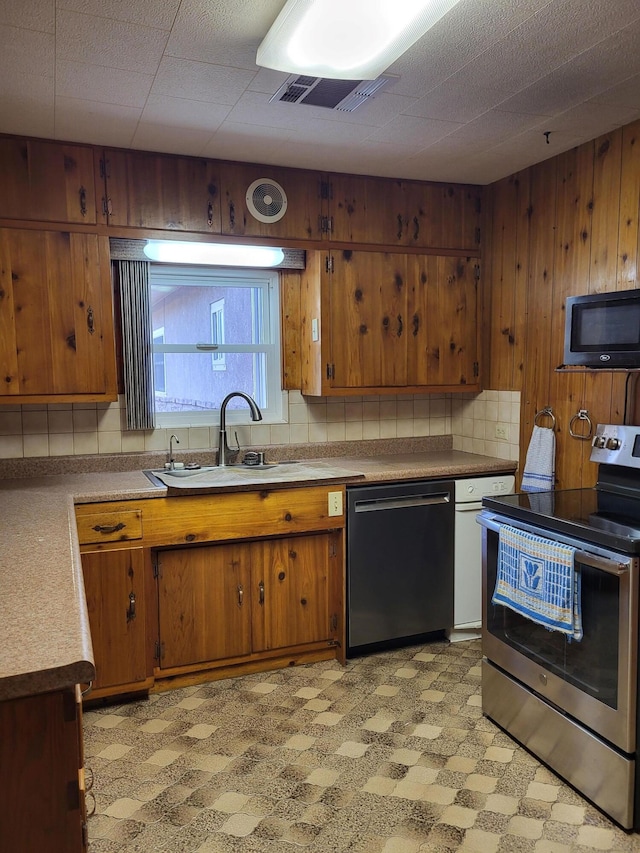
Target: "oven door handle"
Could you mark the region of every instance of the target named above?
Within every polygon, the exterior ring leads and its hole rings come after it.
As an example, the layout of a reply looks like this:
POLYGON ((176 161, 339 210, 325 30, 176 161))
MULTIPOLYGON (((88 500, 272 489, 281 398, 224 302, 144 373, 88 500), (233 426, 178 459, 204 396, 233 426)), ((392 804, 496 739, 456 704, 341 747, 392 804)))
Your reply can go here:
MULTIPOLYGON (((619 577, 629 572, 629 564, 612 560, 595 555, 575 547, 575 559, 598 570, 619 577)), ((481 526, 498 533, 501 527, 510 522, 500 522, 494 517, 480 513, 477 520, 481 526)), ((526 528, 528 532, 549 539, 549 537, 543 536, 543 532, 535 532, 530 528, 526 528)), ((519 528, 516 523, 514 527, 519 528)))

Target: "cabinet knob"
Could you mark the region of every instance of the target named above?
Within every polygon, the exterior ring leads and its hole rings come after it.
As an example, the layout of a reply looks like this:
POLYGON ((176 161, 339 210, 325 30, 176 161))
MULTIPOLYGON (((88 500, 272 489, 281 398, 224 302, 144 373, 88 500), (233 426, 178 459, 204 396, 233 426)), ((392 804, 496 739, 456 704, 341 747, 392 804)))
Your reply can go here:
POLYGON ((264 581, 260 581, 259 584, 259 604, 263 605, 265 600, 265 588, 264 581))
POLYGON ((238 585, 237 589, 238 595, 238 602, 239 606, 242 606, 243 602, 244 592, 242 585, 238 585))

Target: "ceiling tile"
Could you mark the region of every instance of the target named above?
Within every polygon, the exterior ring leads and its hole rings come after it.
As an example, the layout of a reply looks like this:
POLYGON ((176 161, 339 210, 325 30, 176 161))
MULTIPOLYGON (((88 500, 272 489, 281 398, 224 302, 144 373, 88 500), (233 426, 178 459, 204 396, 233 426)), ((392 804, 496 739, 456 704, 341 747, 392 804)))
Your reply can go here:
POLYGON ((54 132, 54 82, 53 78, 33 75, 24 75, 13 72, 7 75, 0 75, 0 114, 3 118, 2 124, 3 132, 21 135, 38 136, 53 136, 54 132))
POLYGON ((143 74, 154 74, 162 55, 168 34, 160 29, 138 25, 58 9, 56 19, 56 50, 58 58, 73 61, 133 71, 143 74))
POLYGON ((221 125, 230 111, 230 107, 222 105, 152 94, 149 97, 142 113, 141 124, 155 126, 155 132, 162 136, 162 127, 167 126, 169 132, 173 133, 176 127, 181 127, 189 131, 208 131, 207 138, 221 125))
POLYGON ((256 50, 283 6, 282 0, 237 0, 183 0, 167 46, 168 55, 256 71, 256 50))
POLYGON ((52 34, 13 27, 0 25, 0 76, 9 75, 13 73, 49 77, 54 78, 55 39, 52 34))
POLYGON ((30 0, 26 2, 22 0, 4 0, 0 4, 3 25, 17 27, 55 34, 55 0, 30 0))
POLYGON ((154 150, 155 142, 159 136, 163 139, 163 152, 195 156, 202 156, 202 151, 211 136, 210 131, 176 126, 172 128, 165 125, 141 121, 136 130, 131 144, 133 148, 143 150, 154 150))
POLYGON ((140 109, 119 105, 114 105, 56 96, 55 117, 55 138, 116 147, 130 147, 140 115, 140 109))
POLYGON ((109 68, 64 60, 59 60, 56 67, 56 91, 59 96, 105 103, 109 103, 141 108, 145 105, 153 80, 153 76, 114 68, 109 68))
POLYGON ((246 70, 170 57, 166 57, 161 61, 152 90, 153 94, 160 94, 183 98, 188 91, 190 99, 214 103, 232 105, 240 98, 253 78, 253 73, 246 70))
POLYGON ((55 0, 57 8, 112 19, 118 21, 149 25, 162 30, 170 30, 172 26, 181 1, 179 0, 138 0, 55 0))

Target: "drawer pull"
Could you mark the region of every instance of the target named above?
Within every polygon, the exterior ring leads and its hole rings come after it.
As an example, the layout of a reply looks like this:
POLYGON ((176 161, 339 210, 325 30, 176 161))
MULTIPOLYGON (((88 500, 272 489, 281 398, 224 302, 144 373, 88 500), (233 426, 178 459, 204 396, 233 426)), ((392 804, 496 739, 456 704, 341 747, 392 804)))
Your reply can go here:
POLYGON ((243 602, 244 592, 242 585, 238 585, 237 589, 238 595, 238 602, 239 606, 242 606, 243 602))
POLYGON ((134 592, 129 593, 129 606, 127 610, 127 620, 128 622, 136 618, 136 596, 134 592))
POLYGON ((113 525, 95 525, 92 529, 96 532, 107 534, 117 532, 125 528, 126 526, 122 521, 117 524, 113 525))
POLYGON ((265 599, 265 586, 264 581, 260 581, 259 584, 259 604, 263 606, 265 599))

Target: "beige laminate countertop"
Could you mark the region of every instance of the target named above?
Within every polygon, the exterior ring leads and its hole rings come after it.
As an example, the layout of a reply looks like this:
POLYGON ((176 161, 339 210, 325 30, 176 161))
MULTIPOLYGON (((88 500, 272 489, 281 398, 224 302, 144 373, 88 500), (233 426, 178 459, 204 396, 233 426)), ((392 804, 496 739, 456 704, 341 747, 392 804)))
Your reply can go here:
MULTIPOLYGON (((165 497, 168 490, 153 485, 141 470, 118 472, 82 473, 0 480, 0 516, 2 523, 0 558, 0 700, 35 694, 90 681, 94 675, 93 658, 73 507, 78 503, 165 497)), ((331 478, 339 482, 341 470, 352 481, 353 472, 361 473, 358 483, 387 482, 412 479, 477 476, 515 470, 514 462, 451 450, 439 450, 371 456, 344 456, 313 460, 331 468, 331 478)), ((288 479, 281 486, 303 485, 308 481, 288 479)), ((269 488, 278 486, 276 466, 269 482, 269 488)), ((246 490, 256 488, 255 483, 247 482, 237 488, 246 490)), ((301 477, 306 466, 301 465, 301 477)))

